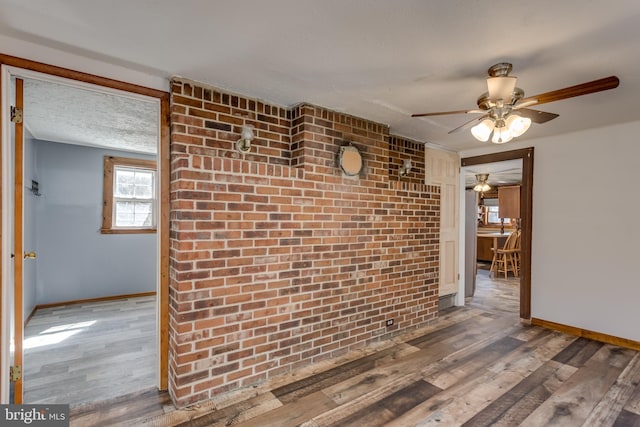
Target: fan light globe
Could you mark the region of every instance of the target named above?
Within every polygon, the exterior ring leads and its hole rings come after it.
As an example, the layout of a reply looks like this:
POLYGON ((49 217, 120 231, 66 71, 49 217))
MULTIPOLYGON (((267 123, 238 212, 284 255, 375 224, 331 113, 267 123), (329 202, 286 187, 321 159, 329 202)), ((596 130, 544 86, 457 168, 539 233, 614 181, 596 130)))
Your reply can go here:
POLYGON ((508 142, 513 138, 513 136, 511 132, 507 126, 502 126, 504 127, 499 127, 495 128, 493 135, 492 142, 498 144, 500 144, 508 142))
POLYGON ((495 126, 495 122, 490 119, 485 119, 477 125, 471 128, 471 132, 474 137, 478 140, 483 142, 487 142, 495 126))
POLYGON ((527 131, 531 124, 531 118, 523 117, 513 114, 508 117, 506 121, 506 125, 509 129, 514 137, 519 137, 527 131))

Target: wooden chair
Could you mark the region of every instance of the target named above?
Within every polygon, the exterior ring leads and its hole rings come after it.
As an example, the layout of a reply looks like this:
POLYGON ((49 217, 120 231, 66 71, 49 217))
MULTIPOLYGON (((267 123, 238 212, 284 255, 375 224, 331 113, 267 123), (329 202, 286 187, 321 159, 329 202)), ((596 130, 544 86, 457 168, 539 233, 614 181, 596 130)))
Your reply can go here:
POLYGON ((515 263, 515 267, 517 272, 516 276, 519 276, 521 269, 520 265, 521 266, 520 262, 521 258, 521 231, 519 230, 516 232, 518 233, 516 245, 513 255, 515 263))
POLYGON ((490 270, 490 274, 493 272, 495 278, 497 274, 504 273, 505 279, 511 271, 516 278, 519 274, 519 264, 520 242, 520 230, 511 233, 507 239, 502 249, 494 248, 494 254, 490 270))

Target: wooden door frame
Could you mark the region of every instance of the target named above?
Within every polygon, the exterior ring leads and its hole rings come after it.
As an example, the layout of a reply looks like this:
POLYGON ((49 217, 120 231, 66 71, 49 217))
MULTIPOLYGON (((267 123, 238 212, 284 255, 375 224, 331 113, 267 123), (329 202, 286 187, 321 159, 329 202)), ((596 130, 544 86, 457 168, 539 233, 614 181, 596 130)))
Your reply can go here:
MULTIPOLYGON (((16 301, 23 302, 23 284, 24 270, 23 266, 24 238, 24 199, 23 194, 24 182, 24 126, 23 121, 15 122, 14 151, 14 196, 13 200, 14 252, 14 294, 13 298, 14 310, 14 352, 14 365, 23 366, 23 350, 24 328, 16 328, 15 325, 23 324, 23 304, 17 305, 16 301)), ((24 79, 16 78, 15 96, 14 100, 16 109, 24 110, 24 79)), ((14 383, 15 404, 23 404, 23 382, 21 378, 14 383)))
MULTIPOLYGON (((170 195, 169 191, 170 179, 170 154, 169 93, 158 90, 95 75, 37 62, 0 53, 0 65, 31 71, 94 85, 145 96, 158 99, 160 105, 159 130, 159 150, 157 156, 158 171, 160 178, 160 192, 159 196, 160 216, 158 220, 158 287, 157 291, 159 354, 158 352, 159 373, 158 384, 160 391, 168 388, 169 308, 169 223, 170 195)), ((2 184, 2 153, 0 150, 0 188, 5 188, 2 184)), ((9 113, 3 110, 0 119, 1 127, 9 113)), ((0 147, 4 145, 4 131, 0 137, 0 147)), ((0 244, 0 260, 4 256, 0 244)), ((6 380, 0 371, 0 381, 6 380)), ((0 292, 0 307, 2 303, 2 292, 0 292)), ((2 320, 0 316, 0 331, 2 331, 2 320)), ((2 207, 0 203, 0 217, 2 217, 2 207)), ((4 96, 0 89, 0 100, 4 96)), ((2 267, 0 263, 0 276, 2 276, 2 267)))
POLYGON ((521 264, 520 287, 520 318, 528 322, 531 318, 531 253, 532 229, 533 175, 534 147, 515 150, 470 157, 461 159, 461 167, 511 160, 522 159, 522 189, 520 201, 521 223, 521 264))

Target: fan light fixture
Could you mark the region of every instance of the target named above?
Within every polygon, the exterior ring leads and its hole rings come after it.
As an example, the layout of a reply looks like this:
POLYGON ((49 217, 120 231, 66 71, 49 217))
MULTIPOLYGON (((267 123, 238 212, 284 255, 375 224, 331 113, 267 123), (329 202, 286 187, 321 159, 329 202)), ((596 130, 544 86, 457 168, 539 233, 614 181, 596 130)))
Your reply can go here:
POLYGON ((487 182, 489 174, 475 174, 477 182, 473 189, 474 191, 479 192, 485 192, 490 191, 491 187, 487 182))
POLYGON ((443 111, 413 114, 410 117, 442 116, 452 114, 483 113, 483 116, 473 119, 450 131, 449 134, 465 129, 475 124, 471 131, 472 135, 480 141, 485 142, 491 138, 492 142, 498 144, 505 143, 525 133, 533 121, 537 124, 545 123, 556 118, 558 114, 535 110, 528 107, 612 89, 619 87, 619 77, 611 76, 572 86, 524 98, 524 90, 516 86, 517 78, 509 75, 513 67, 511 63, 501 62, 490 67, 487 71, 489 76, 486 81, 487 91, 479 96, 477 100, 477 109, 450 111, 443 111))
POLYGON ((531 124, 531 119, 514 114, 510 114, 506 119, 500 118, 487 118, 471 129, 472 135, 481 142, 487 142, 493 133, 492 142, 499 144, 508 142, 515 137, 519 137, 527 131, 531 124))

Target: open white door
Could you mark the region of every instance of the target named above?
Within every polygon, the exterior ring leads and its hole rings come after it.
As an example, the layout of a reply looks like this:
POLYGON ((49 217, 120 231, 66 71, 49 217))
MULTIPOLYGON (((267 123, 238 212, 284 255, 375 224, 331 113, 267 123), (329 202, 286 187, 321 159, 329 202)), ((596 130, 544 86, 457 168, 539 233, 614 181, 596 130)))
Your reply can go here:
POLYGON ((458 226, 459 216, 459 156, 455 153, 429 148, 425 148, 425 184, 430 185, 439 185, 441 189, 440 243, 440 258, 439 297, 458 293, 458 264, 459 230, 458 226))

